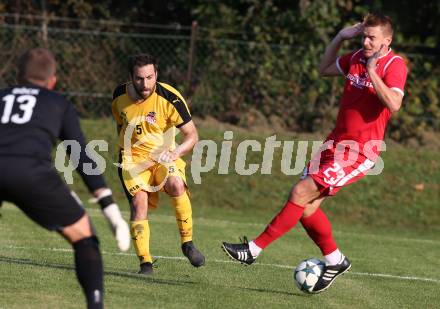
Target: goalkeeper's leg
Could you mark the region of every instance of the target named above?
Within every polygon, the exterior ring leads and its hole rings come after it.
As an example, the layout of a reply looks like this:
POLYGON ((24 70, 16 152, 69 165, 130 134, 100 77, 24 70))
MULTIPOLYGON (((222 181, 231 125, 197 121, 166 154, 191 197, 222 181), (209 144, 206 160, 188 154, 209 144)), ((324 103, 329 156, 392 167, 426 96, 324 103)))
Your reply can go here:
POLYGON ((72 244, 74 251, 76 273, 77 277, 86 297, 87 303, 87 307, 90 309, 98 309, 103 308, 103 265, 97 237, 93 233, 91 224, 87 215, 85 215, 73 224, 60 229, 60 233, 72 244))

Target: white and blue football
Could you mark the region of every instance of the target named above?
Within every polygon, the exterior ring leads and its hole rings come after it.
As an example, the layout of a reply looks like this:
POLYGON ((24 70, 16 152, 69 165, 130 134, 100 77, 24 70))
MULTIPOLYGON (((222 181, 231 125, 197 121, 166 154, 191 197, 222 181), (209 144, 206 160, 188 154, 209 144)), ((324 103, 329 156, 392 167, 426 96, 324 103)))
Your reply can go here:
POLYGON ((311 293, 314 287, 322 273, 324 268, 325 264, 324 262, 316 258, 312 258, 301 261, 295 269, 293 274, 295 283, 300 290, 306 293, 311 293))

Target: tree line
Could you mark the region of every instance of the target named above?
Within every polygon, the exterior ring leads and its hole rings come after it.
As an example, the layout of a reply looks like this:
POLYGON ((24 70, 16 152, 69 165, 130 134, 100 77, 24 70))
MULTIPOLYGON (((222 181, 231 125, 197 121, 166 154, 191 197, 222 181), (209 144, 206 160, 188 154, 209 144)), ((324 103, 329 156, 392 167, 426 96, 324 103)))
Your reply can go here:
MULTIPOLYGON (((127 23, 123 28, 114 24, 103 26, 98 30, 112 30, 137 33, 154 31, 166 34, 175 30, 157 30, 139 27, 139 23, 173 25, 176 29, 190 25, 196 19, 198 26, 193 77, 189 86, 183 73, 168 75, 171 80, 190 94, 189 100, 195 113, 201 115, 211 115, 221 120, 247 126, 259 125, 263 122, 270 126, 279 125, 292 130, 310 131, 325 130, 334 120, 336 107, 341 91, 341 80, 320 78, 317 67, 325 46, 341 28, 359 21, 368 11, 381 11, 391 17, 394 22, 395 34, 393 47, 407 59, 410 70, 404 107, 392 121, 389 134, 399 140, 422 136, 426 130, 439 130, 440 104, 438 99, 440 34, 440 3, 435 1, 399 1, 319 0, 279 1, 237 0, 219 1, 185 0, 163 1, 149 0, 107 1, 75 0, 66 1, 52 0, 26 1, 15 0, 0 5, 0 12, 40 15, 99 20, 117 20, 127 23)), ((180 59, 185 62, 187 49, 176 46, 175 54, 181 53, 180 59)), ((164 66, 165 71, 182 70, 183 66, 164 66)), ((343 46, 348 50, 358 45, 358 41, 343 46)), ((112 54, 106 50, 108 58, 112 54)))

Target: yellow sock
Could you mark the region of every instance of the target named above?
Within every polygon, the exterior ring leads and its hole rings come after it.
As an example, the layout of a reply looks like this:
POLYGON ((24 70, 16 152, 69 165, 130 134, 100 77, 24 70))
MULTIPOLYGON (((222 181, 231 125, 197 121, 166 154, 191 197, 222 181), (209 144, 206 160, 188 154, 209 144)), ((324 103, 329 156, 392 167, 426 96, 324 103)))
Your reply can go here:
POLYGON ((142 220, 140 221, 130 221, 130 229, 132 238, 136 253, 139 259, 141 264, 147 262, 153 262, 149 250, 149 245, 150 231, 149 227, 148 220, 142 220))
POLYGON ((188 196, 187 192, 186 192, 180 196, 176 197, 171 197, 173 207, 174 205, 176 219, 180 234, 182 243, 192 240, 193 229, 192 218, 192 212, 191 203, 188 196))

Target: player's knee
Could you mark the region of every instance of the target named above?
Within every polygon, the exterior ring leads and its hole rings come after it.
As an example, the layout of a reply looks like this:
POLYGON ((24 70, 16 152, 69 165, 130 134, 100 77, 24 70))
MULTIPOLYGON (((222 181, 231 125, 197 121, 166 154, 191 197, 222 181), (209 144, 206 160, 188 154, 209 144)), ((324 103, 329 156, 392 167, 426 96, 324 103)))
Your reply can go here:
POLYGON ((59 230, 59 231, 70 243, 74 243, 82 239, 93 236, 93 232, 89 217, 85 214, 84 214, 81 218, 74 223, 59 230))
POLYGON ((306 186, 304 186, 304 184, 300 182, 293 187, 291 191, 291 197, 297 199, 305 199, 303 198, 307 196, 308 191, 306 186))
POLYGON ((135 210, 143 210, 143 209, 148 207, 148 195, 146 192, 142 191, 140 191, 135 194, 131 202, 132 206, 135 210))
POLYGON ((178 196, 182 195, 185 191, 186 190, 184 182, 179 178, 177 177, 170 177, 165 185, 165 191, 171 196, 178 196))
POLYGON ((311 186, 308 182, 304 181, 301 181, 293 187, 290 194, 289 200, 290 200, 294 203, 301 205, 306 205, 319 196, 319 191, 317 191, 315 187, 311 186))

